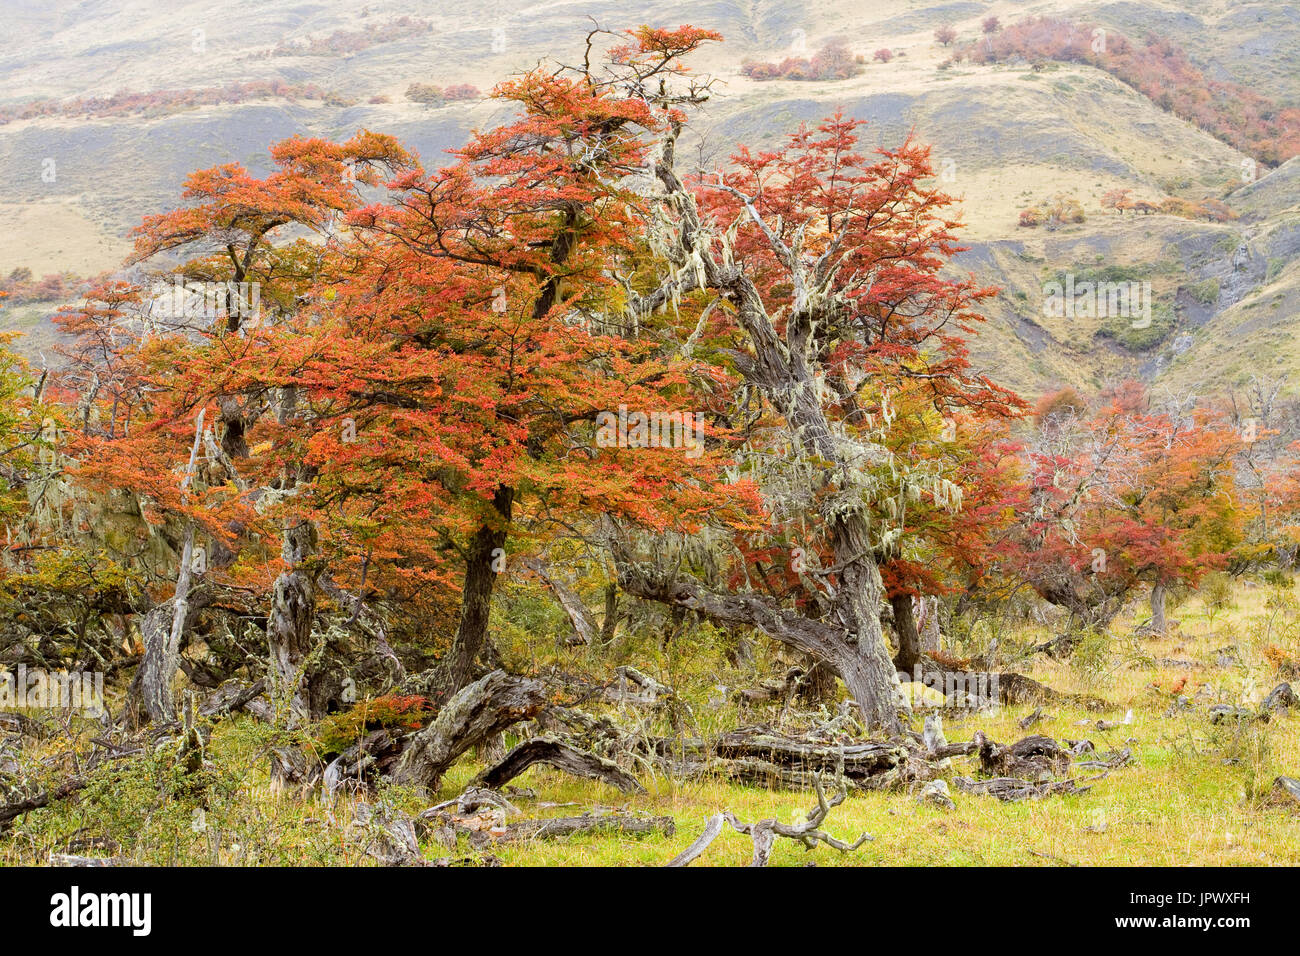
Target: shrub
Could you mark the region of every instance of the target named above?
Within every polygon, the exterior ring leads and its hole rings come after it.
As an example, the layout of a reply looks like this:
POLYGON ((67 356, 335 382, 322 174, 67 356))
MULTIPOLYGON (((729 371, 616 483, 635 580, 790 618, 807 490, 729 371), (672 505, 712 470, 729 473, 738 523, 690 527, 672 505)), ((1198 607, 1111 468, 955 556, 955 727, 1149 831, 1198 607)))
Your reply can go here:
POLYGON ((427 698, 419 696, 388 695, 361 702, 350 710, 328 717, 318 726, 315 737, 323 753, 340 753, 354 744, 369 731, 386 727, 419 728, 432 713, 434 708, 427 698))
POLYGON ((1209 573, 1201 582, 1199 589, 1205 605, 1207 616, 1212 626, 1215 616, 1231 604, 1233 595, 1233 585, 1232 578, 1226 573, 1219 571, 1209 573))
POLYGON ((442 92, 443 98, 448 101, 457 101, 478 99, 482 96, 480 90, 475 86, 468 84, 456 84, 445 88, 442 92))
POLYGON ((423 83, 411 83, 405 91, 406 98, 412 101, 426 105, 437 105, 443 103, 444 97, 442 89, 436 85, 423 83))

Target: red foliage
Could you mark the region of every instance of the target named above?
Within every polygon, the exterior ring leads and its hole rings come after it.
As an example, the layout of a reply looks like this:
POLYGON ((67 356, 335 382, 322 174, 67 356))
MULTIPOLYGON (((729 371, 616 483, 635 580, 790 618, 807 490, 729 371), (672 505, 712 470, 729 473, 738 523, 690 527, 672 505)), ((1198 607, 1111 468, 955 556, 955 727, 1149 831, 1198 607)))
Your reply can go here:
POLYGON ((108 97, 79 98, 67 101, 38 100, 19 105, 0 108, 0 125, 20 120, 57 116, 104 118, 138 114, 149 116, 163 116, 207 105, 230 104, 272 98, 327 100, 346 105, 347 101, 341 100, 314 83, 290 84, 276 80, 233 82, 222 86, 193 89, 168 89, 135 93, 122 91, 108 97))
POLYGON ((1115 31, 1106 30, 1103 44, 1094 39, 1094 26, 1058 17, 1045 16, 1023 20, 977 43, 970 43, 964 51, 974 63, 982 63, 1021 58, 1032 61, 1043 58, 1086 63, 1105 71, 1138 90, 1162 107, 1269 165, 1280 164, 1300 152, 1300 108, 1284 108, 1239 83, 1209 78, 1187 58, 1185 52, 1169 41, 1150 34, 1144 43, 1137 43, 1115 31))
POLYGON ((860 73, 859 60, 853 55, 845 41, 833 38, 821 47, 811 59, 788 57, 778 64, 746 60, 741 67, 742 74, 756 80, 784 79, 806 81, 823 81, 845 79, 860 73))

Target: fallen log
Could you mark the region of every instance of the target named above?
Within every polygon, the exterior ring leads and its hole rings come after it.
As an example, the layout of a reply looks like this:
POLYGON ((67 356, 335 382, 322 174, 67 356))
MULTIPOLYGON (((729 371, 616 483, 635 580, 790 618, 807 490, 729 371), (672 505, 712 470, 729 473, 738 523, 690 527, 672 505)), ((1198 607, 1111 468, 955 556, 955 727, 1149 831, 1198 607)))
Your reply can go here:
POLYGON ((932 659, 923 656, 920 673, 899 674, 943 692, 946 696, 965 699, 962 705, 992 703, 995 696, 998 702, 1006 706, 1053 703, 1077 703, 1091 710, 1103 710, 1109 705, 1099 698, 1083 695, 1065 695, 1020 673, 992 671, 960 671, 936 665, 932 659))
POLYGON ((246 708, 248 704, 265 693, 267 684, 266 679, 262 678, 250 684, 232 680, 224 683, 199 706, 199 715, 210 718, 227 715, 246 708))
POLYGON ((989 740, 982 731, 976 731, 973 742, 980 761, 981 771, 988 776, 1005 778, 1026 777, 1036 782, 1050 780, 1067 772, 1070 764, 1070 755, 1060 747, 1053 738, 1035 734, 1008 746, 989 740))
POLYGON ((511 842, 540 839, 555 839, 581 833, 614 833, 630 835, 644 835, 656 833, 671 837, 676 831, 675 821, 671 816, 643 817, 620 814, 610 814, 526 820, 505 826, 504 832, 494 834, 499 842, 511 842))
POLYGON ((1014 802, 1025 799, 1042 799, 1048 796, 1060 794, 1078 794, 1090 790, 1089 786, 1080 786, 1072 779, 1052 781, 1035 782, 1023 779, 1003 777, 979 781, 963 776, 958 776, 953 779, 954 785, 963 792, 979 795, 990 795, 1004 802, 1014 802))
POLYGON ((516 746, 497 764, 483 772, 478 779, 479 784, 496 791, 536 763, 543 763, 573 775, 602 781, 626 793, 646 793, 645 788, 630 774, 611 761, 589 752, 581 750, 553 736, 547 735, 533 738, 516 746))
POLYGON ((835 773, 850 789, 877 790, 903 786, 932 778, 937 772, 925 757, 901 738, 885 741, 820 739, 791 736, 761 725, 737 729, 713 739, 689 738, 685 740, 662 738, 648 741, 650 760, 674 777, 691 777, 715 775, 747 784, 805 790, 814 788, 814 776, 819 773, 835 773))
POLYGON ((431 723, 413 737, 392 774, 394 782, 435 790, 447 769, 468 749, 520 721, 536 717, 547 701, 546 686, 538 680, 511 675, 501 670, 495 670, 458 691, 448 700, 431 723))
POLYGON ((1290 684, 1285 682, 1280 684, 1270 692, 1261 705, 1261 712, 1270 714, 1279 710, 1287 710, 1294 707, 1300 707, 1300 703, 1290 684))
POLYGON ((454 848, 458 836, 467 836, 472 846, 479 849, 497 842, 516 842, 545 839, 556 839, 577 834, 589 833, 641 835, 656 833, 672 836, 676 828, 674 819, 668 816, 648 817, 623 813, 590 813, 579 816, 529 819, 506 825, 504 821, 506 814, 499 808, 487 808, 465 815, 451 813, 439 806, 421 812, 417 824, 429 831, 448 848, 454 848))
POLYGON ((125 865, 128 861, 123 858, 111 857, 91 857, 68 854, 61 854, 50 852, 48 859, 49 866, 58 867, 112 867, 125 865))

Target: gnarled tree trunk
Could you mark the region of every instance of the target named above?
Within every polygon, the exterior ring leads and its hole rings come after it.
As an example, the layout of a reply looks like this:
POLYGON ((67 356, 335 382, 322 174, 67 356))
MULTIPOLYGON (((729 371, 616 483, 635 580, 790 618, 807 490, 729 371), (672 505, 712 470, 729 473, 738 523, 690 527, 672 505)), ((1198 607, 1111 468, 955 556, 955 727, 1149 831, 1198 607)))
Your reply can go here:
POLYGON ((313 699, 314 674, 309 657, 312 650, 312 629, 316 592, 315 579, 304 565, 314 551, 316 540, 315 528, 309 521, 298 521, 285 529, 282 556, 288 568, 278 576, 273 586, 271 611, 268 618, 267 633, 277 693, 287 696, 289 704, 288 726, 295 727, 324 715, 323 701, 313 699))
POLYGON ((442 661, 436 697, 441 701, 446 701, 471 681, 475 661, 487 640, 492 597, 497 575, 502 564, 515 491, 508 486, 498 486, 491 502, 496 515, 477 530, 471 543, 467 557, 460 619, 451 649, 442 661))

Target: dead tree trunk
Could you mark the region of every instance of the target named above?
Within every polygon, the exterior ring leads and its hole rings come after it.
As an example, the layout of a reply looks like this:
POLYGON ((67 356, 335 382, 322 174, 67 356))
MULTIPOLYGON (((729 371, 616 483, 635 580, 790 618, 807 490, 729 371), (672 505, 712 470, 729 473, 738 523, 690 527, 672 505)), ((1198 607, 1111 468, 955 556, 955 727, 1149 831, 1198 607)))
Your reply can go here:
MULTIPOLYGON (((622 590, 639 597, 689 609, 719 623, 752 626, 770 637, 828 663, 837 671, 869 725, 896 732, 900 726, 899 707, 901 700, 898 677, 881 633, 878 616, 865 617, 859 632, 851 637, 843 628, 771 605, 764 596, 751 593, 721 594, 710 591, 692 578, 658 575, 654 569, 633 561, 624 544, 613 541, 622 590)), ((880 584, 877 572, 875 590, 865 592, 878 598, 880 584)), ((865 607, 868 598, 857 599, 865 607)))
MULTIPOLYGON (((190 609, 189 601, 193 575, 194 525, 188 523, 179 563, 176 587, 171 601, 149 612, 142 621, 141 628, 145 652, 132 688, 137 704, 137 713, 156 723, 172 721, 177 716, 173 688, 180 659, 180 646, 190 609)), ((202 438, 205 410, 201 409, 197 415, 194 439, 181 488, 183 501, 194 471, 202 438)))
POLYGON ((504 551, 513 504, 514 489, 500 485, 493 496, 491 519, 483 524, 475 534, 467 555, 460 620, 452 646, 442 664, 436 694, 440 701, 446 701, 471 681, 475 662, 487 639, 492 597, 497 575, 503 566, 504 551))
POLYGON ((604 596, 605 611, 600 630, 600 640, 602 644, 607 645, 613 641, 621 614, 619 606, 619 591, 616 583, 612 582, 606 586, 604 596))
POLYGON ((577 593, 570 588, 567 583, 552 573, 546 562, 539 558, 525 560, 524 566, 535 572, 553 593, 568 617, 574 633, 569 637, 569 643, 587 645, 596 643, 599 631, 591 614, 577 593))
POLYGON ((316 535, 314 526, 309 521, 297 521, 284 530, 282 558, 289 567, 279 575, 273 585, 271 610, 268 618, 267 633, 277 693, 287 698, 289 706, 288 725, 294 727, 324 715, 323 702, 313 700, 314 667, 309 659, 312 649, 312 623, 315 606, 315 579, 304 565, 315 549, 316 535))
POLYGON ((921 637, 921 648, 924 653, 933 654, 941 651, 941 637, 939 623, 939 600, 937 596, 930 596, 921 598, 921 619, 917 622, 921 637))
POLYGON ((539 681, 510 675, 498 669, 460 690, 448 700, 430 725, 418 733, 402 756, 393 777, 396 783, 436 790, 443 775, 456 759, 474 745, 498 733, 517 722, 535 717, 546 703, 548 696, 546 685, 539 681))

